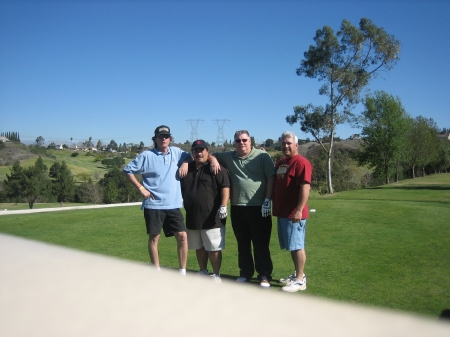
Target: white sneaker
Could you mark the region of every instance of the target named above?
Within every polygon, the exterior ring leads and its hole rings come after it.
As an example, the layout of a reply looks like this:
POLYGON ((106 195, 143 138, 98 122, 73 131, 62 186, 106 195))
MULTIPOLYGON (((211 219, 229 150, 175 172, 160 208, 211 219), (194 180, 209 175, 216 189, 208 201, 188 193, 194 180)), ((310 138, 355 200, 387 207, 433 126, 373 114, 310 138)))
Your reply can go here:
POLYGON ((196 275, 201 276, 209 276, 209 274, 208 270, 201 270, 197 272, 196 275))
POLYGON ((215 274, 212 274, 210 275, 211 279, 212 280, 217 283, 221 283, 221 279, 219 275, 215 274))
POLYGON ((282 278, 278 281, 281 281, 279 282, 286 285, 291 282, 291 281, 296 279, 296 274, 294 271, 294 273, 285 278, 282 278))
POLYGON ((285 286, 281 288, 282 291, 289 292, 295 292, 301 290, 306 290, 306 282, 307 281, 303 282, 303 277, 301 281, 297 279, 294 280, 290 282, 285 286))
MULTIPOLYGON (((291 282, 296 280, 296 274, 294 271, 294 273, 285 278, 279 279, 280 283, 287 285, 288 284, 291 282)), ((304 273, 303 276, 302 282, 306 283, 306 276, 304 273)))

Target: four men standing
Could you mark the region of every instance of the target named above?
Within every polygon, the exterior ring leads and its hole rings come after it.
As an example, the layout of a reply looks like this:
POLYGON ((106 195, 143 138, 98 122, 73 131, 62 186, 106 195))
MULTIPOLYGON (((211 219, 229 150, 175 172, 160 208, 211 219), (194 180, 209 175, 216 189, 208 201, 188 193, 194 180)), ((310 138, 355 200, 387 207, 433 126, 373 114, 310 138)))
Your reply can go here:
POLYGON ((195 249, 200 269, 199 274, 209 275, 207 263, 209 257, 213 272, 212 279, 220 283, 221 251, 225 245, 225 225, 228 200, 231 199, 231 222, 238 246, 239 282, 245 282, 252 278, 256 269, 261 286, 270 288, 271 275, 273 268, 269 247, 272 228, 271 201, 273 196, 273 214, 278 217, 278 236, 281 249, 290 250, 296 273, 280 281, 286 285, 281 290, 291 292, 306 289, 306 277, 303 272, 306 259, 304 246, 306 223, 308 216, 307 202, 311 183, 312 167, 308 160, 298 154, 298 139, 293 132, 283 132, 281 146, 284 157, 274 166, 272 159, 266 152, 252 147, 250 134, 245 130, 237 131, 234 136, 235 151, 210 154, 206 143, 202 140, 193 141, 192 155, 176 147, 169 146, 172 139, 169 127, 162 125, 155 129, 154 148, 141 154, 123 169, 130 182, 139 189, 144 198, 142 207, 149 237, 148 245, 151 262, 159 269, 158 241, 162 227, 166 236, 174 235, 176 239, 180 273, 186 274, 187 248, 195 249), (183 201, 186 213, 187 236, 180 210, 183 201), (133 174, 142 174, 143 184, 138 181, 133 174))

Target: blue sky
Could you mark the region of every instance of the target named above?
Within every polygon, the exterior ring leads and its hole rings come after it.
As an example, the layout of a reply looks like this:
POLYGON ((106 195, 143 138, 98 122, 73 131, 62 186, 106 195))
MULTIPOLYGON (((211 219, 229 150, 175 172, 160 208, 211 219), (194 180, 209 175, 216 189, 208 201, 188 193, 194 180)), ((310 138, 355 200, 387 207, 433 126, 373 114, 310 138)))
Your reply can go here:
MULTIPOLYGON (((235 130, 246 129, 260 143, 268 138, 277 139, 283 131, 292 130, 301 138, 312 137, 301 132, 298 124, 291 127, 284 118, 293 113, 293 106, 324 103, 318 92, 320 81, 295 75, 303 54, 313 42, 316 30, 326 25, 337 31, 344 18, 356 25, 365 16, 401 41, 400 60, 393 69, 371 83, 367 89, 385 91, 400 98, 407 112, 414 117, 421 115, 434 120, 440 128, 450 128, 450 113, 448 107, 450 68, 449 62, 450 48, 450 1, 386 1, 170 1, 41 1, 1 0, 0 5, 0 132, 18 131, 22 141, 32 142, 40 135, 48 142, 69 144, 72 137, 74 143, 92 138, 94 142, 140 143, 150 144, 155 127, 162 124, 170 126, 176 142, 191 140, 191 121, 202 120, 197 127, 197 136, 209 142, 216 141, 219 129, 216 120, 227 120, 223 127, 224 138, 231 139, 235 130)), ((361 131, 344 124, 337 129, 337 135, 343 138, 361 131)), ((354 112, 359 113, 363 107, 357 107, 354 112)))

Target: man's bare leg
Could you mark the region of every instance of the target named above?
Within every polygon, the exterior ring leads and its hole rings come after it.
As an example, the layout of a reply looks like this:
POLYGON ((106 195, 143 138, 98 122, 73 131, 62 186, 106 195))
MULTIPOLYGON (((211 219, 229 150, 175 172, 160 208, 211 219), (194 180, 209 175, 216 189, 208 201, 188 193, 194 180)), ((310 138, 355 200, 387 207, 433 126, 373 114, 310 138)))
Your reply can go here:
POLYGON ((214 274, 219 275, 220 275, 220 271, 222 259, 222 251, 208 251, 208 256, 212 266, 213 272, 214 274))
POLYGON ((304 272, 304 269, 306 261, 306 256, 305 249, 299 249, 301 250, 291 251, 291 256, 295 267, 297 279, 302 280, 304 272))
POLYGON ((149 235, 148 246, 149 254, 151 263, 157 268, 160 268, 159 259, 158 244, 160 235, 156 235, 149 235))
POLYGON ((177 242, 177 251, 179 263, 179 269, 186 269, 187 259, 188 253, 188 249, 187 236, 186 232, 175 232, 174 235, 177 242))
POLYGON ((207 270, 208 254, 205 249, 204 247, 201 248, 196 250, 196 254, 200 270, 207 270))

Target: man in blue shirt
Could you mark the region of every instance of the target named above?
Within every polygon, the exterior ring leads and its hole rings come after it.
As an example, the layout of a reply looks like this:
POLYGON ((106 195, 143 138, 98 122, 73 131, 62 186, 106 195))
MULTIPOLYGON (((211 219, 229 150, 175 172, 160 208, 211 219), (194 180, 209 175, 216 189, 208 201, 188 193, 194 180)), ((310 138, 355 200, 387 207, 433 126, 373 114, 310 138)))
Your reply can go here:
POLYGON ((124 167, 123 171, 131 182, 141 193, 144 199, 142 206, 148 235, 149 233, 148 248, 151 262, 156 268, 160 268, 158 244, 162 228, 166 236, 174 235, 177 242, 177 250, 180 273, 185 276, 188 251, 187 236, 183 216, 180 210, 182 206, 182 200, 180 184, 180 175, 184 176, 187 171, 187 164, 180 167, 182 163, 193 161, 190 153, 169 145, 173 139, 169 127, 162 125, 155 129, 153 140, 154 148, 142 153, 124 167), (135 174, 142 175, 142 184, 136 179, 135 174))

